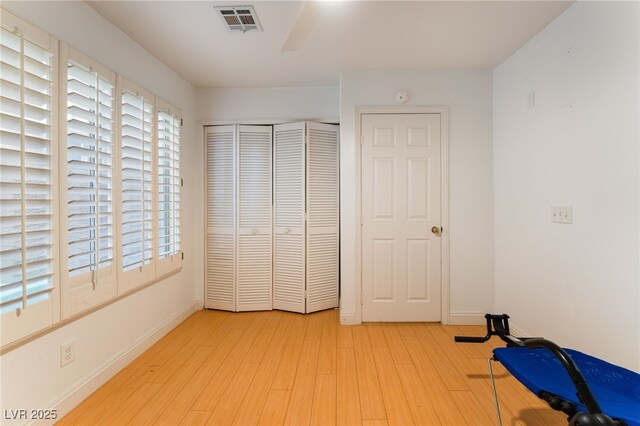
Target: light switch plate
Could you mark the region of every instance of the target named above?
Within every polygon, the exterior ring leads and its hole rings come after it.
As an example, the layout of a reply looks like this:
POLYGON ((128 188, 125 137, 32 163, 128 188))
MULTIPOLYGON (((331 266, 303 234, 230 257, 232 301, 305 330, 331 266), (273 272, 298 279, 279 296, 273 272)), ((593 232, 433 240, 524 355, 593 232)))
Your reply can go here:
POLYGON ((555 223, 572 224, 572 205, 557 205, 555 206, 551 206, 551 222, 555 223))

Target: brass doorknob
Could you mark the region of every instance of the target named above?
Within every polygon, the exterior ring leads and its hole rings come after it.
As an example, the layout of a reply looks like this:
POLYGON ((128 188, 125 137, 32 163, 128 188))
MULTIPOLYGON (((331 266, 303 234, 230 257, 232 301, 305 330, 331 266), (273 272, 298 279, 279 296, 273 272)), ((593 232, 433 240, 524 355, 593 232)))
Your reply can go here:
POLYGON ((441 228, 437 226, 433 226, 431 229, 432 233, 436 235, 440 235, 441 233, 441 228))

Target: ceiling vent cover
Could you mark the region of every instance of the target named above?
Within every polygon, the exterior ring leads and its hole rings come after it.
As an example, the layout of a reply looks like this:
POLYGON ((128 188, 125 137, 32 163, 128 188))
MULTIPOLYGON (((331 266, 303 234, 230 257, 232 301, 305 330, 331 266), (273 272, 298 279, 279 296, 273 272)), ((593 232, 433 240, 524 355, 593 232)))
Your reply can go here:
POLYGON ((241 31, 244 33, 248 31, 263 31, 253 7, 254 6, 215 6, 215 8, 223 19, 230 31, 241 31))

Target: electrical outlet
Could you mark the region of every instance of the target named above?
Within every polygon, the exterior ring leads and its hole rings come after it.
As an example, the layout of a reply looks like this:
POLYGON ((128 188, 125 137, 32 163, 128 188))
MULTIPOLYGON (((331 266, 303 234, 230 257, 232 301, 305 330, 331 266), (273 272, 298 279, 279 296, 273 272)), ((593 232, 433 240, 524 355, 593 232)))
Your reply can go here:
POLYGON ((68 364, 75 360, 75 339, 74 339, 60 346, 60 360, 61 368, 68 364))
POLYGON ((572 205, 565 205, 563 206, 551 206, 551 222, 556 223, 572 224, 572 205))

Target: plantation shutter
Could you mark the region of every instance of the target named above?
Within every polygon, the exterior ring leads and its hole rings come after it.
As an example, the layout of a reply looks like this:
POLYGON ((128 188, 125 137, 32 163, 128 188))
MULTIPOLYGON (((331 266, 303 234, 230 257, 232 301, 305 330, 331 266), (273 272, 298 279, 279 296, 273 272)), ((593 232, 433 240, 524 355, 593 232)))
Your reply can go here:
POLYGON ((205 307, 209 309, 235 310, 235 191, 236 186, 235 165, 235 148, 236 126, 222 126, 208 127, 206 131, 206 227, 206 266, 205 307))
POLYGON ((273 126, 274 140, 274 216, 275 225, 274 232, 274 259, 273 308, 303 313, 305 312, 305 292, 306 288, 305 257, 305 131, 305 123, 296 123, 277 125, 273 126))
POLYGON ((339 306, 339 201, 338 148, 339 126, 308 122, 307 127, 307 211, 308 215, 307 228, 307 294, 306 311, 311 312, 339 306))
POLYGON ((68 83, 66 93, 61 93, 61 105, 65 106, 66 121, 63 125, 63 132, 66 136, 66 149, 62 153, 62 175, 65 179, 62 214, 68 232, 64 232, 62 238, 62 251, 65 274, 63 278, 63 317, 69 317, 116 296, 114 266, 114 138, 115 74, 71 48, 63 46, 64 65, 62 78, 68 83))
POLYGON ((57 190, 56 173, 56 118, 57 40, 3 10, 0 44, 0 202, 0 304, 2 345, 12 342, 58 321, 59 313, 57 268, 54 256, 57 251, 55 194, 57 190))
POLYGON ((158 232, 157 245, 158 261, 156 267, 156 275, 160 276, 176 270, 182 266, 181 235, 181 193, 180 150, 181 113, 175 108, 170 106, 163 101, 157 100, 158 121, 157 126, 157 155, 158 221, 158 232))
POLYGON ((238 126, 238 222, 237 233, 238 237, 237 274, 237 295, 236 310, 240 311, 272 309, 272 126, 238 126))
POLYGON ((154 228, 153 205, 153 153, 154 113, 153 95, 123 79, 121 102, 121 259, 119 286, 119 293, 125 292, 155 279, 155 272, 153 236, 154 228))

